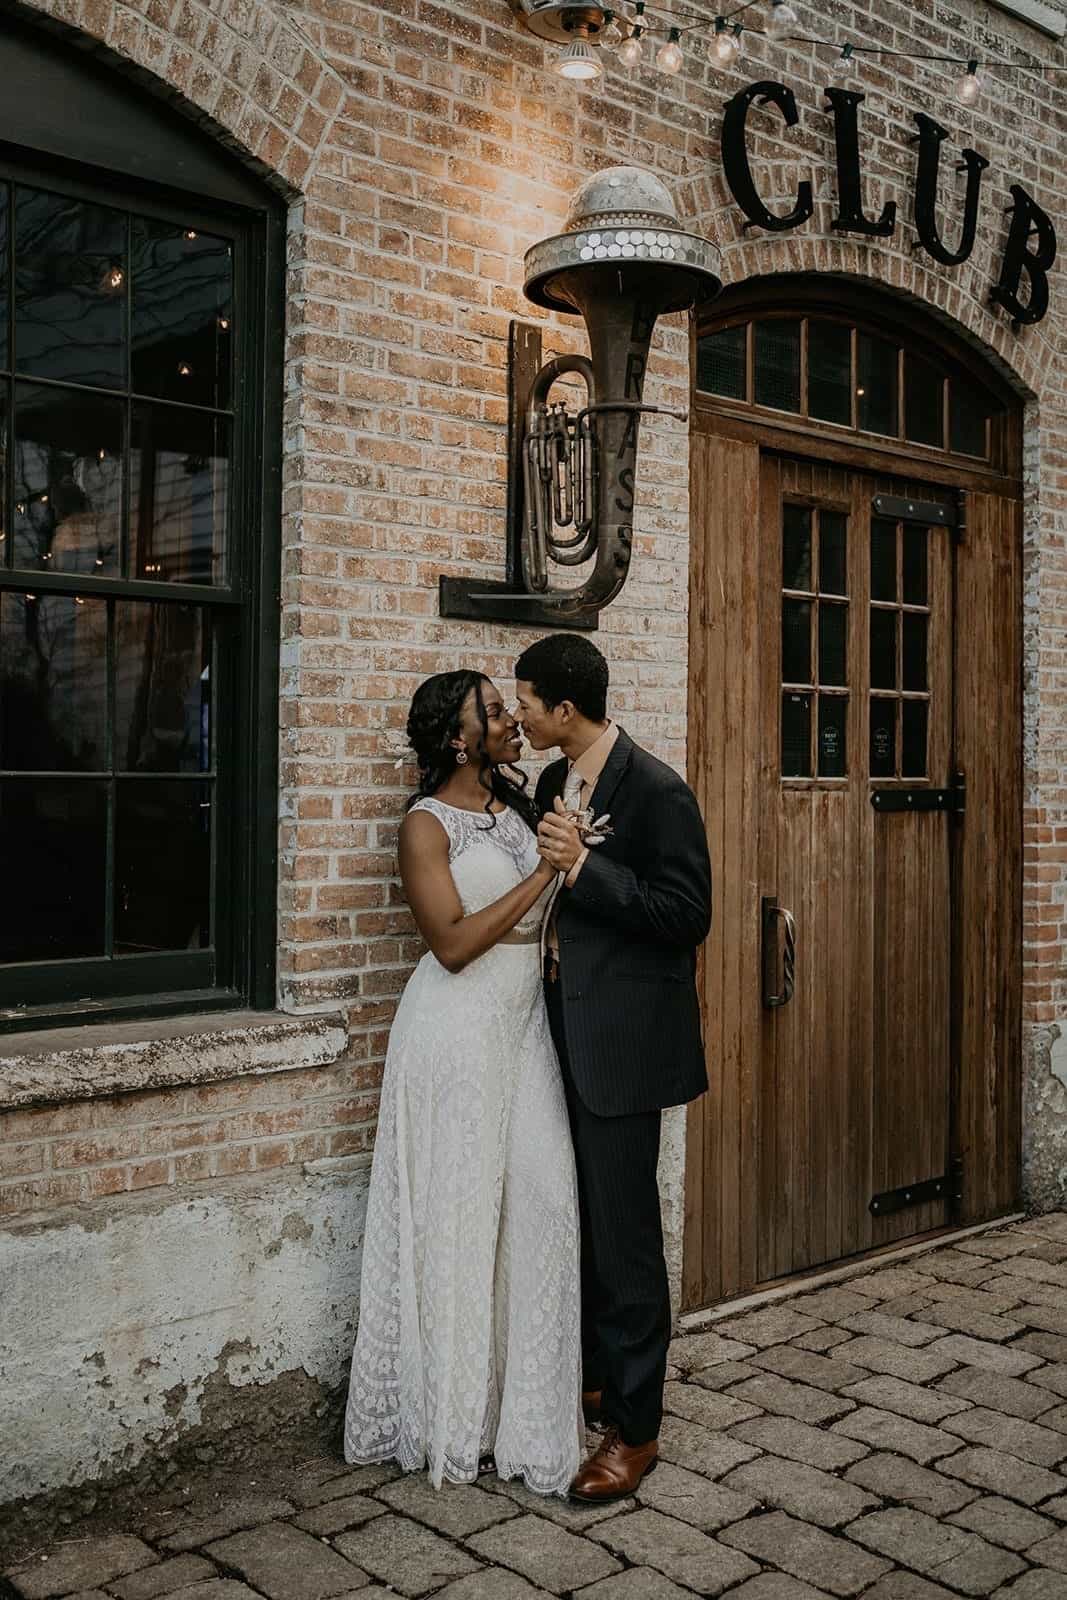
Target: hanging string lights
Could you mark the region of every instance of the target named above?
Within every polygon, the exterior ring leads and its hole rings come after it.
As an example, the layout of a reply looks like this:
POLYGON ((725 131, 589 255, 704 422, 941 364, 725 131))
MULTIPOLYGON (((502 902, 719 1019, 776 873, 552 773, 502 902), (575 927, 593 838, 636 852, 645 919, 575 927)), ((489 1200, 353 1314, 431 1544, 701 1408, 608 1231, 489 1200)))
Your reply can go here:
POLYGON ((778 43, 815 44, 834 52, 829 67, 835 77, 846 78, 862 66, 862 58, 900 58, 966 68, 955 84, 955 97, 962 106, 974 107, 983 93, 985 72, 1013 71, 1063 72, 1067 67, 1035 60, 1013 61, 990 58, 981 63, 977 57, 890 49, 858 42, 839 44, 809 34, 791 0, 749 0, 712 18, 698 17, 692 13, 648 16, 646 0, 634 0, 623 9, 613 10, 587 0, 511 0, 532 33, 563 46, 553 66, 562 78, 587 83, 603 76, 603 59, 608 56, 632 73, 646 61, 646 41, 661 41, 653 56, 656 68, 667 76, 679 75, 685 64, 685 48, 691 39, 711 33, 708 55, 712 63, 728 68, 742 55, 744 34, 760 35, 778 43), (755 14, 759 21, 740 21, 742 14, 755 14))

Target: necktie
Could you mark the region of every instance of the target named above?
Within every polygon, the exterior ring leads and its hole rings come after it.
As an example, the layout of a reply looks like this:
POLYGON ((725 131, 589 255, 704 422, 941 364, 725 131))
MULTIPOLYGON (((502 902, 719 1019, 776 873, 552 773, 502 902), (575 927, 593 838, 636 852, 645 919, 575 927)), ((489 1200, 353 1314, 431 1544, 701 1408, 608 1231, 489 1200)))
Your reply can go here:
MULTIPOLYGON (((545 938, 545 946, 550 953, 558 958, 558 939, 556 924, 558 901, 565 875, 561 873, 558 877, 544 920, 545 938)), ((573 763, 568 771, 562 794, 563 805, 568 812, 574 812, 581 809, 581 796, 583 785, 583 779, 573 763)))

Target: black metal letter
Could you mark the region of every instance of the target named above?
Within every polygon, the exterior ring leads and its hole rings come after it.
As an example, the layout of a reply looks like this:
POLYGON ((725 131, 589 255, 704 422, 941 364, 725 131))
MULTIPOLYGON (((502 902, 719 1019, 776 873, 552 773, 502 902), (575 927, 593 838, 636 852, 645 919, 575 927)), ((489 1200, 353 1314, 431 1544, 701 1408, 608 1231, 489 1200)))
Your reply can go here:
POLYGON ((948 135, 947 130, 925 113, 913 113, 919 129, 919 147, 914 204, 914 221, 920 243, 933 258, 944 265, 957 265, 968 259, 974 246, 982 174, 989 164, 988 160, 970 148, 962 150, 962 161, 967 173, 967 183, 963 222, 958 249, 952 251, 942 242, 937 225, 937 189, 941 144, 948 135))
POLYGON ((867 97, 859 92, 829 86, 825 92, 834 116, 838 196, 838 215, 831 223, 832 229, 872 236, 890 236, 894 231, 897 203, 888 200, 879 219, 868 218, 863 211, 861 185, 858 124, 858 107, 867 97))
POLYGON ((771 81, 763 81, 751 85, 736 94, 725 106, 722 134, 723 169, 731 193, 748 220, 746 225, 758 225, 770 231, 785 231, 796 227, 810 218, 813 212, 812 185, 806 179, 798 185, 796 205, 787 215, 776 215, 769 210, 758 195, 751 171, 745 140, 748 110, 754 101, 777 106, 787 127, 795 126, 799 119, 794 94, 785 85, 771 81))
POLYGON ((1008 310, 1016 324, 1029 324, 1039 322, 1047 311, 1049 296, 1047 273, 1056 257, 1056 234, 1051 220, 1021 185, 1013 184, 1009 188, 1013 199, 1010 229, 1001 264, 999 283, 991 291, 990 300, 1008 310), (1025 305, 1018 296, 1024 272, 1029 281, 1030 293, 1025 305), (1033 251, 1027 246, 1033 236, 1038 242, 1033 251))

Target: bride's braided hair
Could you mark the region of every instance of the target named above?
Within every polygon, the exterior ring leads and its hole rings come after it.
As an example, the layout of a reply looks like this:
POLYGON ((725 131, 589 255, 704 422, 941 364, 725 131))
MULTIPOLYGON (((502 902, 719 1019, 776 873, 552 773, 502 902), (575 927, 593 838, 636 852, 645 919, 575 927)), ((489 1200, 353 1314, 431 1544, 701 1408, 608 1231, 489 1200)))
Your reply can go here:
POLYGON ((407 737, 417 761, 419 773, 418 788, 408 801, 408 810, 421 798, 433 796, 457 768, 457 751, 451 742, 459 735, 463 707, 472 690, 483 733, 478 747, 467 752, 478 765, 478 781, 486 793, 485 809, 495 827, 492 805, 494 800, 512 807, 535 832, 539 818, 533 798, 526 794, 527 776, 516 769, 491 765, 486 754, 488 723, 483 694, 484 675, 473 671, 461 670, 433 675, 421 684, 412 700, 407 723, 407 737))

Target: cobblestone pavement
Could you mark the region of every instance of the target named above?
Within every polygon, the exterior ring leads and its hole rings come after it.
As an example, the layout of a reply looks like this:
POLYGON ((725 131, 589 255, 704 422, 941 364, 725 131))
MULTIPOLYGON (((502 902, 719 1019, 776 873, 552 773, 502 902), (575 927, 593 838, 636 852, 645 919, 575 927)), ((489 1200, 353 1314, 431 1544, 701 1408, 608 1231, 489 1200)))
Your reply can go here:
POLYGON ((8 1595, 27 1600, 73 1595, 79 1600, 372 1600, 386 1594, 454 1600, 526 1600, 546 1596, 601 1600, 681 1600, 693 1594, 744 1600, 796 1600, 860 1596, 865 1600, 946 1600, 953 1595, 1018 1600, 1067 1600, 1067 1214, 1056 1214, 983 1233, 718 1323, 713 1330, 681 1337, 674 1343, 659 1466, 632 1500, 598 1510, 545 1501, 486 1473, 476 1485, 433 1492, 422 1475, 402 1478, 389 1468, 347 1469, 340 1460, 319 1457, 258 1490, 239 1483, 215 1500, 134 1517, 125 1531, 59 1542, 7 1573, 8 1595))

